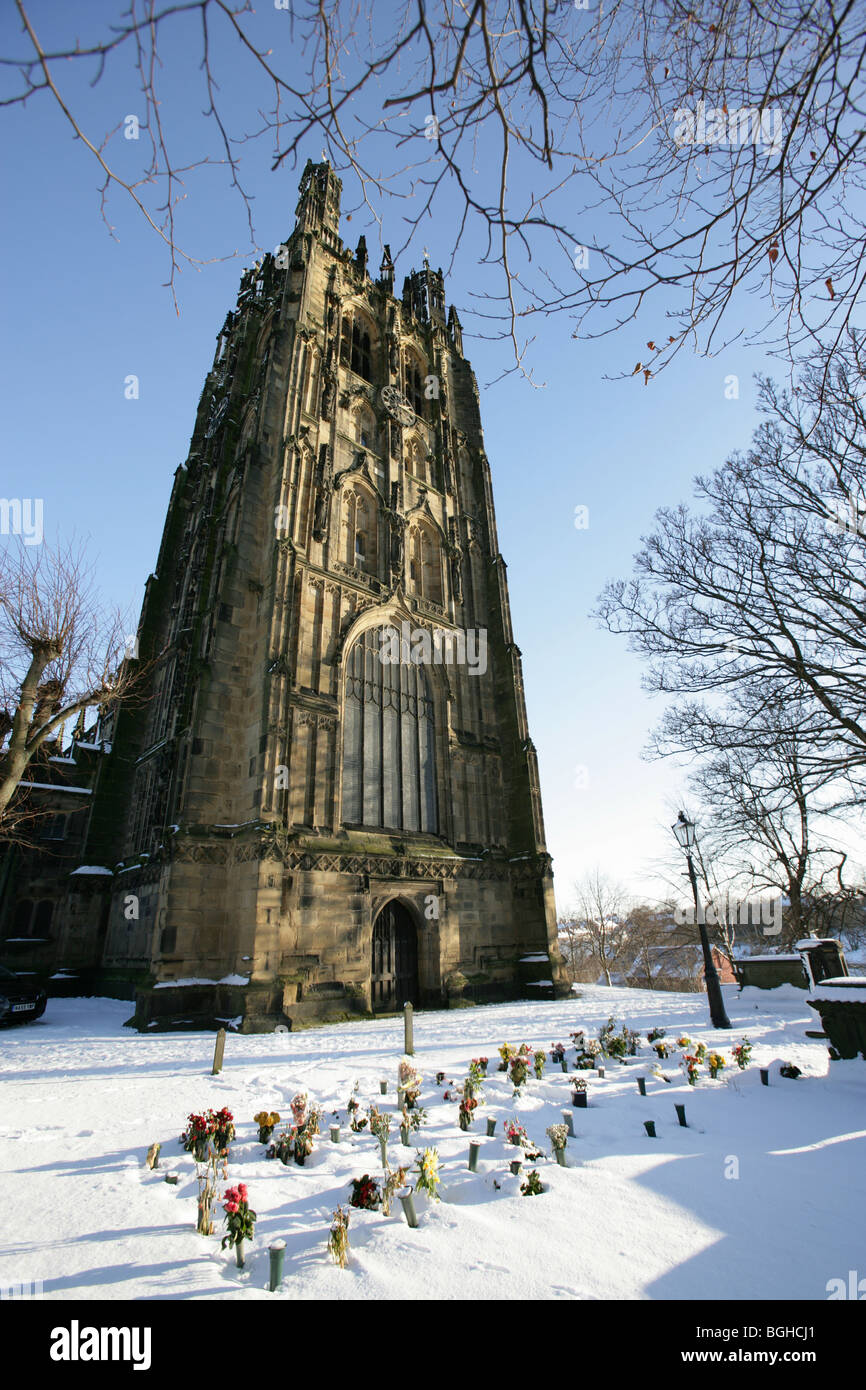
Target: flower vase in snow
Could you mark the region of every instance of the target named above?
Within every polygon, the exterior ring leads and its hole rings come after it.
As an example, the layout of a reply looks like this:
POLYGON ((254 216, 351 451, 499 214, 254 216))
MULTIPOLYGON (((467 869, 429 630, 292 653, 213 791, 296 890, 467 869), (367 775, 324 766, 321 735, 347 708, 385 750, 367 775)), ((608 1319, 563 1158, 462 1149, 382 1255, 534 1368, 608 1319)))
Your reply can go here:
POLYGON ((280 1120, 280 1115, 276 1112, 261 1111, 254 1117, 254 1121, 258 1126, 259 1143, 266 1144, 270 1142, 274 1129, 280 1120))
POLYGON ((225 1219, 228 1230, 222 1241, 222 1248, 234 1246, 238 1269, 244 1267, 244 1242, 253 1237, 257 1214, 249 1206, 246 1185, 241 1183, 235 1188, 228 1188, 224 1195, 223 1203, 226 1215, 225 1219))
POLYGON ((724 1056, 714 1051, 708 1054, 707 1061, 711 1079, 716 1079, 725 1066, 726 1062, 724 1056))

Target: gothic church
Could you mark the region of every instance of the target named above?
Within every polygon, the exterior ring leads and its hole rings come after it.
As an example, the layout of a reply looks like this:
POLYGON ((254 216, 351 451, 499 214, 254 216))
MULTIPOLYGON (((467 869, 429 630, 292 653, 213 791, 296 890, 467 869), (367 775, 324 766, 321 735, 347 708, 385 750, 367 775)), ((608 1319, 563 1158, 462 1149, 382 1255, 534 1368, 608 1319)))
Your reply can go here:
POLYGON ((442 274, 425 266, 408 276, 397 299, 389 248, 373 280, 363 236, 353 255, 339 239, 341 185, 328 164, 308 164, 301 182, 295 229, 286 244, 244 275, 236 307, 226 318, 199 405, 189 456, 176 474, 156 569, 148 581, 138 635, 138 657, 152 666, 148 700, 118 714, 96 783, 84 864, 112 870, 74 878, 64 913, 76 916, 75 893, 103 917, 98 950, 102 978, 134 982, 137 1027, 233 1021, 248 1032, 397 1008, 567 994, 557 943, 551 862, 546 850, 535 752, 527 728, 520 655, 512 634, 505 563, 499 551, 476 381, 464 355, 458 314, 445 306, 442 274))

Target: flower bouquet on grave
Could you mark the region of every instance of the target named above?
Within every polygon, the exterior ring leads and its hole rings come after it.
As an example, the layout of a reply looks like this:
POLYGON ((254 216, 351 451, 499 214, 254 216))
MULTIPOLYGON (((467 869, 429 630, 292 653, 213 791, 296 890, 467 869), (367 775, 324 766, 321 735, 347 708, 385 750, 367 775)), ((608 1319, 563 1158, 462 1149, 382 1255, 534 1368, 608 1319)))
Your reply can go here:
POLYGON ((423 1153, 418 1159, 416 1165, 418 1175, 415 1187, 416 1191, 425 1191, 431 1200, 438 1201, 439 1197, 437 1189, 440 1181, 438 1152, 436 1148, 426 1148, 423 1153))
POLYGON ((684 1054, 681 1063, 682 1067, 686 1073, 689 1086, 695 1086, 700 1070, 700 1062, 697 1056, 692 1054, 684 1054))
POLYGON ((533 1170, 528 1175, 525 1181, 520 1185, 520 1190, 523 1195, 541 1195, 544 1190, 537 1170, 533 1170))
POLYGON ((528 1077, 529 1065, 526 1057, 523 1053, 519 1053, 511 1058, 510 1067, 510 1078, 514 1088, 514 1094, 519 1095, 528 1077))
POLYGON ((417 1105, 424 1079, 409 1058, 404 1056, 398 1065, 398 1081, 403 1090, 405 1106, 409 1109, 414 1109, 417 1105))
POLYGON ((313 1151, 314 1145, 313 1136, 310 1131, 308 1125, 304 1123, 296 1128, 293 1146, 293 1152, 295 1163, 300 1166, 304 1166, 306 1159, 313 1151))
POLYGON ((665 1041, 658 1041, 653 1044, 653 1049, 658 1057, 661 1059, 665 1059, 669 1057, 671 1053, 671 1047, 665 1041))
POLYGON ((566 1059, 566 1049, 564 1044, 558 1042, 551 1045, 550 1054, 549 1052, 550 1059, 554 1064, 563 1065, 566 1059))
POLYGON ((276 1112, 270 1112, 262 1110, 254 1118, 254 1122, 258 1125, 259 1135, 259 1142, 263 1144, 268 1144, 271 1138, 274 1129, 280 1121, 280 1115, 276 1112))
POLYGON ((666 1030, 661 1028, 656 1027, 647 1033, 647 1040, 651 1045, 664 1038, 666 1034, 666 1030))
POLYGON ((744 1070, 749 1063, 752 1053, 752 1046, 747 1037, 744 1037, 739 1044, 732 1047, 732 1054, 739 1069, 744 1070))
POLYGON ((224 1195, 223 1203, 226 1214, 225 1218, 228 1232, 223 1238, 221 1248, 235 1246, 236 1262, 238 1268, 244 1268, 244 1241, 253 1238, 255 1224, 257 1217, 256 1212, 249 1207, 246 1184, 239 1183, 237 1187, 227 1189, 224 1195))
POLYGON ((391 1121, 391 1116, 380 1112, 376 1106, 372 1106, 370 1110, 369 1123, 371 1133, 375 1136, 379 1143, 383 1167, 387 1169, 388 1165, 387 1154, 387 1147, 391 1121))
POLYGON ((524 1127, 515 1119, 505 1121, 504 1130, 507 1141, 512 1145, 521 1147, 529 1143, 528 1137, 524 1127))
POLYGON ((437 1086, 441 1085, 445 1081, 446 1073, 443 1071, 437 1071, 435 1074, 435 1079, 437 1086))
POLYGON ((348 1262, 349 1244, 348 1238, 349 1212, 340 1205, 333 1215, 327 1248, 335 1262, 340 1268, 346 1268, 348 1262))
POLYGON ((712 1080, 716 1078, 726 1065, 726 1061, 723 1055, 712 1050, 707 1057, 707 1063, 712 1080))
POLYGON ((301 1126, 305 1122, 308 1098, 306 1092, 296 1094, 289 1104, 292 1111, 293 1121, 295 1126, 301 1126))
POLYGON ((295 1127, 291 1126, 283 1130, 268 1150, 268 1156, 277 1158, 285 1165, 289 1164, 294 1151, 294 1145, 297 1132, 295 1127))
POLYGON ((358 1133, 362 1131, 368 1124, 367 1116, 357 1108, 352 1114, 352 1118, 350 1124, 350 1128, 353 1132, 358 1133))
POLYGON ((458 1120, 461 1131, 468 1131, 470 1127, 478 1105, 478 1101, 473 1096, 464 1094, 459 1106, 458 1120))
POLYGON ((382 1187, 382 1212, 384 1216, 390 1216, 392 1200, 395 1193, 405 1186, 406 1178, 406 1168, 399 1167, 395 1170, 388 1169, 382 1187))
POLYGON ((568 1127, 564 1124, 556 1124, 547 1128, 546 1133, 550 1139, 553 1148, 557 1163, 561 1166, 565 1166, 565 1152, 568 1134, 568 1127))
POLYGON ((516 1049, 512 1044, 504 1043, 497 1048, 500 1058, 498 1070, 503 1072, 507 1072, 511 1060, 516 1054, 516 1049))
POLYGON ((540 1080, 543 1078, 546 1055, 543 1050, 537 1050, 534 1054, 534 1069, 536 1078, 540 1080))
POLYGON ((483 1081, 486 1079, 486 1059, 483 1059, 485 1065, 481 1066, 482 1059, 473 1059, 470 1064, 464 1086, 464 1093, 466 1085, 471 1085, 473 1095, 480 1093, 483 1081))
POLYGON ((695 1045, 694 1053, 699 1063, 703 1064, 706 1058, 707 1052, 706 1044, 700 1042, 695 1045))
POLYGON ((570 1078, 570 1082, 572 1090, 572 1103, 575 1108, 587 1108, 587 1080, 583 1077, 574 1075, 570 1078))
POLYGON ((401 1112, 400 1123, 401 1142, 408 1147, 409 1143, 410 1133, 419 1131, 427 1117, 427 1110, 417 1107, 410 1111, 404 1106, 401 1112))
POLYGON ((225 1107, 216 1112, 212 1111, 207 1112, 211 1122, 215 1148, 221 1157, 227 1158, 229 1145, 235 1134, 235 1129, 232 1112, 225 1107))
POLYGON ((217 1187, 217 1168, 218 1156, 211 1150, 207 1163, 196 1167, 196 1176, 198 1188, 196 1231, 208 1236, 213 1234, 212 1208, 216 1197, 217 1187))
POLYGON ((624 1025, 623 1030, 623 1035, 626 1039, 628 1056, 636 1056, 640 1045, 640 1033, 636 1030, 630 1029, 624 1025))
POLYGON ((210 1143, 213 1133, 211 1118, 212 1112, 208 1110, 206 1114, 191 1113, 188 1117, 187 1129, 181 1137, 181 1142, 185 1150, 193 1153, 196 1163, 206 1163, 210 1152, 210 1143))
POLYGON ((349 1201, 350 1205, 359 1209, 375 1211, 381 1206, 382 1198, 377 1180, 368 1174, 364 1174, 361 1178, 351 1180, 352 1191, 349 1201))
POLYGON ((676 1039, 676 1043, 679 1048, 684 1051, 688 1050, 692 1045, 692 1041, 688 1035, 682 1035, 676 1039))

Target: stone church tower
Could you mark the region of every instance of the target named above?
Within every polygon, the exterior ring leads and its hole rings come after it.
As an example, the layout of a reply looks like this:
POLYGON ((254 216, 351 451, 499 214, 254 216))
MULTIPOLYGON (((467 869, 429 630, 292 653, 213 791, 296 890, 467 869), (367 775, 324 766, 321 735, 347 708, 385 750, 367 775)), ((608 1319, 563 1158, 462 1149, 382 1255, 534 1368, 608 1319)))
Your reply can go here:
POLYGON ((397 299, 389 248, 373 280, 363 236, 353 256, 338 236, 341 185, 328 164, 306 165, 294 230, 286 245, 243 276, 236 308, 226 319, 200 401, 188 459, 177 471, 156 570, 148 581, 138 637, 140 657, 154 661, 152 699, 138 710, 121 711, 114 734, 113 773, 98 790, 94 824, 114 862, 102 970, 137 977, 137 1025, 238 1017, 249 1032, 372 1010, 566 992, 557 946, 550 857, 546 854, 535 750, 528 733, 519 650, 512 634, 505 563, 499 551, 476 386, 453 307, 446 313, 442 274, 426 265, 408 277, 397 299))

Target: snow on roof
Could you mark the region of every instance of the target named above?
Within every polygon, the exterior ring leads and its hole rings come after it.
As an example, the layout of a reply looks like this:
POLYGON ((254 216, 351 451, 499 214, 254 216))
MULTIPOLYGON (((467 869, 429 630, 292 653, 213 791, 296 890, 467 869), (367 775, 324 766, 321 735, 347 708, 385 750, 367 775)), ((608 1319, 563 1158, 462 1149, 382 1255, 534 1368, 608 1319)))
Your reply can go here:
POLYGON ((750 955, 737 958, 739 963, 765 962, 776 961, 794 962, 802 963, 798 954, 771 953, 762 955, 750 955))
POLYGON ((235 974, 229 974, 218 980, 212 978, 196 977, 187 977, 174 980, 160 981, 153 988, 170 988, 218 984, 244 985, 249 983, 249 977, 235 974))
POLYGON ((113 871, 107 868, 100 866, 86 866, 80 866, 71 872, 70 876, 81 875, 102 875, 113 876, 113 871))
POLYGON ((546 953, 539 953, 526 955, 520 958, 520 962, 547 962, 549 958, 546 953))
POLYGON ((92 789, 61 784, 56 784, 24 781, 19 785, 23 788, 45 789, 57 792, 70 792, 84 794, 92 794, 92 789))
POLYGON ((821 981, 819 985, 813 989, 808 997, 809 1001, 842 1002, 849 1002, 866 1003, 866 977, 859 977, 843 976, 821 981))

